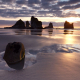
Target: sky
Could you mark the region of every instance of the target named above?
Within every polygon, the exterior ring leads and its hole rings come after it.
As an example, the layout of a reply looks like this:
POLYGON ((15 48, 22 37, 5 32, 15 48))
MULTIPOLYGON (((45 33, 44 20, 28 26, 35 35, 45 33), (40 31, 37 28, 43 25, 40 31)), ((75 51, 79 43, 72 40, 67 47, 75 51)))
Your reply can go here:
POLYGON ((34 16, 38 18, 38 20, 42 21, 43 26, 44 25, 48 25, 50 21, 51 22, 53 23, 53 26, 58 27, 63 26, 65 21, 73 22, 76 27, 78 26, 79 28, 80 18, 80 0, 0 0, 0 27, 6 27, 14 25, 16 21, 19 21, 17 20, 22 19, 24 21, 28 21, 26 20, 30 21, 31 20, 31 16, 34 16))

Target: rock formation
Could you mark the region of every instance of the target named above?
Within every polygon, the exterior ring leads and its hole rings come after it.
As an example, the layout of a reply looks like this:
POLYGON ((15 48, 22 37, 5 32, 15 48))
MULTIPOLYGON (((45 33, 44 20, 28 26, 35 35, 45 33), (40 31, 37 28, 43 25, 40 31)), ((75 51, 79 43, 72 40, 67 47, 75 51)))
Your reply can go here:
POLYGON ((42 22, 41 21, 37 21, 39 20, 33 16, 31 18, 31 29, 42 29, 42 22))
POLYGON ((64 25, 64 29, 74 29, 73 22, 71 25, 69 22, 65 21, 64 25))
POLYGON ((50 21, 49 26, 45 27, 46 28, 53 28, 53 25, 50 21))
POLYGON ((11 64, 21 61, 25 56, 25 50, 24 45, 20 42, 15 42, 11 43, 8 43, 8 45, 6 47, 5 53, 3 57, 3 58, 7 63, 11 64))
POLYGON ((53 28, 53 24, 51 23, 50 22, 48 27, 50 28, 53 28))
POLYGON ((26 28, 29 29, 30 28, 29 25, 30 25, 28 20, 27 22, 26 20, 26 28))
POLYGON ((17 21, 15 25, 12 26, 12 28, 17 29, 25 29, 25 24, 21 19, 17 21))

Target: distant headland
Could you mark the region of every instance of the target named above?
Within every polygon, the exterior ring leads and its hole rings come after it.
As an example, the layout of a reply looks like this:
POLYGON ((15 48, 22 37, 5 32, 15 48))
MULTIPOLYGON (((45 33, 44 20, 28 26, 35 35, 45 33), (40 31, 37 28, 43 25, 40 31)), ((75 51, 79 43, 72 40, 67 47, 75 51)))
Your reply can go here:
MULTIPOLYGON (((50 28, 50 29, 54 28, 52 23, 51 22, 48 24, 50 25, 44 28, 42 26, 42 21, 39 21, 37 17, 36 19, 34 16, 31 16, 31 20, 29 24, 29 21, 27 21, 24 23, 21 19, 16 22, 13 26, 9 27, 4 27, 4 29, 46 29, 50 28)), ((64 29, 74 29, 73 23, 71 24, 67 21, 65 21, 64 25, 64 29)))

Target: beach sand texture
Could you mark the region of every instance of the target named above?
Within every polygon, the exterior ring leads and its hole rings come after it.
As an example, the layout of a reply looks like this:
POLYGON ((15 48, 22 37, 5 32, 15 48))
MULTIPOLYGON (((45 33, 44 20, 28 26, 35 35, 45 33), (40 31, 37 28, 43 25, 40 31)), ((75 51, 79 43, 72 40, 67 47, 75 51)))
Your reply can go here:
MULTIPOLYGON (((4 52, 6 47, 7 43, 16 41, 21 42, 24 44, 26 51, 31 51, 33 50, 34 52, 38 50, 40 50, 36 53, 37 55, 37 60, 36 58, 37 62, 36 63, 30 66, 26 67, 22 70, 13 70, 9 71, 4 69, 1 69, 1 65, 3 68, 5 66, 2 66, 0 61, 0 80, 6 80, 4 79, 9 80, 79 80, 80 78, 80 53, 78 50, 77 52, 73 49, 69 50, 65 50, 61 48, 62 49, 58 51, 57 48, 58 48, 57 45, 60 44, 65 44, 65 40, 63 38, 59 39, 55 39, 57 40, 51 38, 41 37, 33 35, 0 35, 0 52, 4 52), (48 49, 51 48, 49 49, 51 49, 50 51, 46 49, 48 49), (45 51, 45 49, 47 50, 48 52, 45 51), (54 49, 55 47, 55 50, 52 49, 54 49)), ((77 43, 77 39, 75 37, 74 43, 77 43)))
POLYGON ((37 63, 32 66, 19 71, 15 70, 16 71, 0 71, 0 80, 6 80, 4 79, 9 80, 19 80, 17 79, 21 80, 23 79, 24 80, 77 80, 75 79, 79 80, 80 78, 80 54, 78 53, 52 53, 54 54, 49 53, 51 54, 41 53, 39 54, 38 55, 37 63))

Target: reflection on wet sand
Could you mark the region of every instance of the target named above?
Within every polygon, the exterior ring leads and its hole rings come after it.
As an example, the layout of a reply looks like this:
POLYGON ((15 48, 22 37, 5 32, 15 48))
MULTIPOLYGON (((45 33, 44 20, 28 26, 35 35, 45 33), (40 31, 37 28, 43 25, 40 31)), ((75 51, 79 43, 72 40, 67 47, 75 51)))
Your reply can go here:
POLYGON ((70 34, 69 34, 65 36, 65 43, 68 44, 74 44, 74 37, 70 34))
POLYGON ((54 29, 48 29, 49 36, 52 36, 53 30, 54 29))
POLYGON ((71 30, 64 30, 64 34, 73 34, 73 31, 71 30))
POLYGON ((15 35, 37 35, 41 36, 42 34, 42 29, 32 29, 28 30, 30 29, 27 30, 23 29, 24 30, 18 29, 13 31, 17 34, 15 35))
POLYGON ((41 36, 42 34, 42 29, 36 29, 34 30, 35 29, 31 30, 31 35, 37 35, 41 36))
POLYGON ((16 29, 13 31, 17 34, 15 35, 25 35, 26 34, 26 30, 24 29, 16 29))

